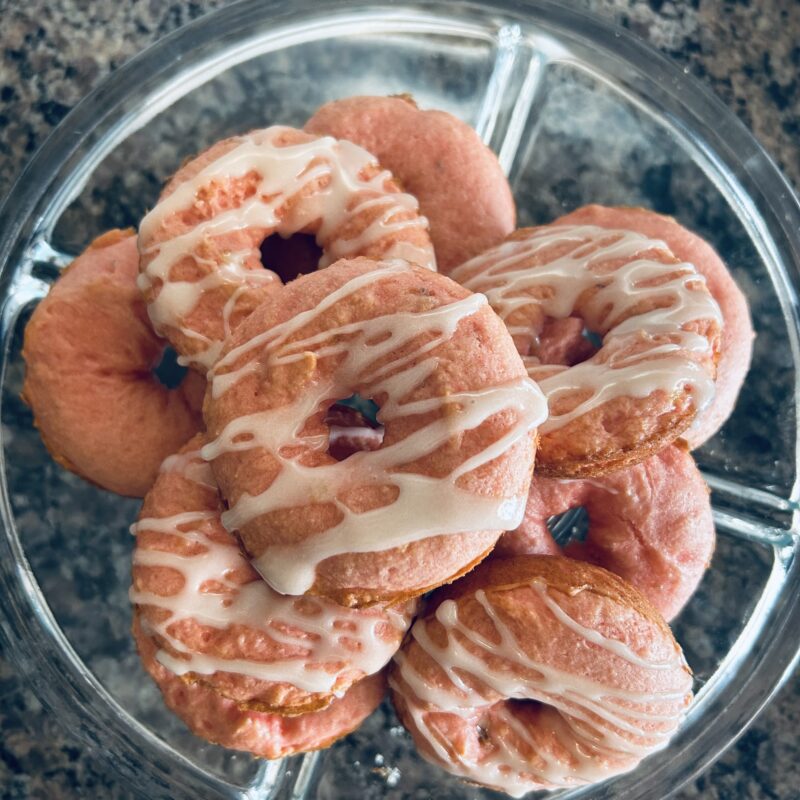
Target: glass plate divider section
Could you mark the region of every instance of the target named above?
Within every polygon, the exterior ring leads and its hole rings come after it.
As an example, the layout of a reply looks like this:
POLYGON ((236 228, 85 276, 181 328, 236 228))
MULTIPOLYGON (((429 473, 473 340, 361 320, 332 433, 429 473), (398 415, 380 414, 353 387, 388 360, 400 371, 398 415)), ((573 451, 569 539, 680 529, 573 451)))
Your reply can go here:
POLYGON ((496 51, 492 73, 486 85, 482 102, 475 128, 485 143, 496 153, 502 169, 512 182, 523 133, 541 98, 540 90, 546 66, 552 54, 564 52, 558 43, 544 36, 531 36, 524 32, 519 24, 504 24, 497 32, 496 51))

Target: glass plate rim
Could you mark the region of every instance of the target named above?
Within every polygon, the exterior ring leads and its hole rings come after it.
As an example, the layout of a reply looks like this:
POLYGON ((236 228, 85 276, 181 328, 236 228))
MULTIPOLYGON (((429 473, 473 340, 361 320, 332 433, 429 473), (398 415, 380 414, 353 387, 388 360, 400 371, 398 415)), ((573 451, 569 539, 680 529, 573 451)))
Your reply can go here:
MULTIPOLYGON (((729 159, 737 162, 737 178, 747 201, 759 200, 755 224, 795 307, 800 265, 800 243, 793 232, 800 230, 800 203, 783 175, 753 136, 728 108, 702 84, 631 33, 587 12, 564 7, 549 0, 522 2, 494 0, 484 3, 460 3, 462 11, 491 9, 508 19, 518 17, 594 42, 614 36, 616 48, 614 56, 641 73, 643 62, 648 66, 647 80, 665 79, 664 90, 684 113, 676 121, 689 127, 709 149, 705 155, 731 173, 729 159), (775 248, 776 240, 789 258, 784 260, 775 248)), ((14 281, 25 270, 21 267, 10 275, 14 252, 26 241, 19 263, 43 231, 34 213, 52 184, 45 176, 57 174, 84 142, 77 134, 102 127, 104 103, 120 91, 123 98, 132 93, 143 74, 152 76, 175 65, 176 55, 190 52, 198 34, 207 43, 216 36, 212 32, 224 22, 228 32, 236 31, 242 20, 253 14, 262 19, 284 19, 313 10, 333 13, 368 8, 379 14, 397 15, 399 8, 411 7, 436 13, 447 8, 445 3, 422 2, 388 6, 361 0, 329 0, 323 3, 292 3, 287 0, 243 0, 203 16, 150 46, 101 83, 58 126, 19 177, 0 208, 0 287, 5 295, 0 323, 4 341, 3 374, 8 351, 8 334, 26 300, 26 286, 14 281)), ((89 693, 101 688, 60 631, 37 585, 14 528, 4 472, 2 486, 2 509, 7 537, 3 540, 0 579, 13 598, 11 613, 0 618, 0 629, 13 661, 33 677, 39 694, 83 732, 90 744, 108 746, 112 717, 101 719, 83 703, 75 703, 83 694, 90 703, 98 697, 89 693), (66 672, 52 666, 48 673, 54 684, 35 674, 36 652, 40 646, 63 662, 66 672), (67 686, 74 694, 72 703, 61 695, 67 686), (25 609, 34 612, 28 620, 19 613, 25 609)), ((755 670, 739 688, 736 706, 724 708, 724 728, 741 733, 793 669, 798 657, 796 637, 779 638, 775 633, 795 629, 800 618, 800 590, 792 596, 781 595, 781 605, 772 612, 782 623, 765 646, 755 670), (768 689, 753 690, 753 676, 769 672, 768 689), (743 697, 747 688, 755 700, 742 714, 743 697)), ((732 737, 689 763, 671 789, 676 790, 717 756, 736 739, 732 737)), ((783 572, 783 588, 798 570, 792 545, 776 551, 776 564, 783 572)), ((191 767, 180 783, 181 788, 211 788, 209 776, 191 767)), ((131 748, 120 730, 111 737, 123 761, 131 748)), ((152 763, 158 776, 175 778, 174 764, 152 763)), ((797 310, 791 307, 787 316, 794 324, 794 349, 797 356, 797 310)), ((117 704, 106 694, 107 711, 113 712, 117 704)), ((795 485, 789 499, 796 501, 799 488, 795 485)), ((233 788, 221 781, 213 789, 233 788)), ((796 545, 797 523, 791 527, 796 545)), ((644 783, 651 783, 658 769, 644 783)))

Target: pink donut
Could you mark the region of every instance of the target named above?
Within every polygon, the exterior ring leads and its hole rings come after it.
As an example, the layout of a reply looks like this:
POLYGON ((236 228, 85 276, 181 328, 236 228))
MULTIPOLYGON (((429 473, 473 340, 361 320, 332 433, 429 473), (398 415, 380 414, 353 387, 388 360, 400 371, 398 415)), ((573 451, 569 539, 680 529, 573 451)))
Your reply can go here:
POLYGON ((224 747, 245 751, 266 759, 275 759, 301 752, 325 748, 357 728, 381 702, 385 691, 384 673, 377 673, 356 683, 341 697, 322 710, 295 716, 283 716, 242 707, 202 684, 185 682, 166 669, 156 658, 157 648, 151 639, 143 634, 138 613, 134 615, 133 634, 143 665, 159 687, 166 704, 197 736, 224 747))
POLYGON ((498 243, 515 228, 516 211, 511 190, 495 155, 481 140, 472 128, 451 114, 436 110, 421 111, 409 95, 387 97, 352 97, 331 102, 321 107, 305 125, 305 130, 355 142, 373 154, 400 182, 405 190, 418 198, 421 211, 429 219, 439 270, 446 274, 455 266, 498 243))
POLYGON ((348 609, 321 598, 294 597, 278 595, 258 576, 241 553, 235 538, 222 527, 220 516, 223 506, 209 465, 198 455, 205 438, 199 434, 176 455, 166 460, 157 481, 145 499, 136 530, 131 599, 136 605, 142 633, 153 640, 158 662, 188 682, 199 683, 247 709, 295 715, 324 708, 356 682, 381 670, 398 647, 411 619, 413 603, 397 609, 378 606, 362 610, 348 609))
POLYGON ((683 436, 692 448, 696 448, 712 437, 730 416, 750 365, 754 334, 746 299, 723 262, 708 242, 685 228, 672 218, 641 208, 589 205, 557 219, 556 224, 585 224, 608 228, 623 228, 636 231, 651 238, 663 240, 673 253, 681 260, 692 263, 705 278, 709 291, 720 306, 724 323, 716 380, 715 398, 698 420, 683 436))
POLYGON ((507 326, 533 377, 547 397, 549 416, 540 431, 537 472, 550 477, 587 477, 606 473, 644 460, 681 436, 712 399, 720 344, 721 312, 693 265, 678 260, 664 244, 634 231, 586 225, 549 225, 517 230, 506 241, 454 269, 450 276, 472 291, 484 293, 507 326), (583 355, 572 345, 583 325, 603 340, 599 349, 586 360, 574 361, 583 355), (559 332, 569 346, 565 349, 540 346, 549 327, 575 317, 579 324, 559 332), (548 363, 542 359, 552 357, 569 363, 548 363))
POLYGON ((198 375, 189 374, 178 388, 169 389, 157 380, 152 371, 163 355, 165 343, 152 332, 136 282, 139 261, 134 231, 113 230, 98 238, 69 266, 35 310, 25 330, 23 354, 27 366, 22 396, 34 413, 34 420, 49 451, 58 463, 100 487, 128 496, 142 497, 154 482, 161 462, 201 428, 200 406, 206 382, 198 375))
POLYGON ((346 606, 409 598, 461 575, 488 554, 502 531, 516 527, 522 519, 533 463, 536 428, 546 412, 542 395, 527 375, 509 334, 482 296, 471 294, 448 278, 402 261, 380 262, 356 258, 298 278, 268 299, 236 329, 211 373, 204 410, 209 436, 216 440, 203 449, 231 509, 222 516, 226 527, 237 532, 254 565, 273 588, 285 594, 318 593, 346 606), (324 422, 330 406, 355 394, 376 401, 384 436, 380 447, 365 449, 340 462, 329 453, 330 433, 324 422))
POLYGON ((564 555, 596 564, 620 576, 641 592, 668 621, 674 618, 692 595, 709 564, 714 549, 715 535, 708 489, 690 454, 676 444, 636 465, 594 479, 562 480, 534 476, 524 519, 519 528, 502 536, 493 554, 504 556, 527 554, 558 555, 561 551, 548 530, 547 518, 582 505, 588 513, 589 527, 585 543, 569 543, 564 555))
POLYGON ((425 219, 419 216, 416 198, 401 193, 391 175, 380 167, 373 156, 352 143, 316 136, 290 128, 276 126, 220 141, 181 168, 166 186, 156 207, 143 219, 140 228, 141 276, 139 280, 155 330, 167 338, 188 364, 203 372, 214 362, 226 337, 263 299, 282 285, 278 275, 263 266, 261 244, 274 235, 313 234, 324 255, 318 264, 323 267, 342 257, 402 258, 435 270, 435 262, 425 219))
POLYGON ((680 723, 692 698, 692 675, 669 628, 644 597, 620 579, 598 567, 554 556, 522 556, 486 562, 458 584, 436 593, 395 658, 388 680, 398 714, 424 758, 467 780, 520 797, 528 791, 585 785, 633 769, 642 758, 666 745, 680 723))

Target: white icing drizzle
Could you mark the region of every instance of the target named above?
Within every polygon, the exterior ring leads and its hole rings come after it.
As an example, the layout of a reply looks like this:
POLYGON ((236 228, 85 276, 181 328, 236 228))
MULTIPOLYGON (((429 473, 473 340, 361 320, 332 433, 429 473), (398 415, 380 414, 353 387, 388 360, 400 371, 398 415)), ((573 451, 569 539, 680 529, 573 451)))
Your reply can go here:
MULTIPOLYGON (((349 609, 322 598, 280 596, 259 578, 243 584, 229 577, 250 568, 234 539, 223 543, 207 535, 208 523, 220 520, 218 511, 190 511, 163 518, 145 518, 138 521, 131 531, 137 534, 147 531, 163 533, 197 547, 197 554, 187 555, 138 544, 134 554, 134 566, 168 568, 179 573, 184 582, 179 591, 169 596, 131 588, 130 600, 137 605, 154 607, 168 612, 160 622, 143 621, 145 631, 178 655, 161 647, 155 656, 166 668, 179 675, 191 673, 207 676, 216 672, 234 673, 261 680, 288 683, 308 692, 331 692, 342 674, 358 671, 368 676, 382 669, 391 657, 410 621, 409 609, 375 608, 364 610, 349 609), (292 647, 296 653, 267 661, 224 658, 198 652, 183 643, 179 633, 180 622, 188 620, 219 629, 241 626, 269 637, 278 646, 292 647), (204 591, 212 582, 223 590, 204 591), (396 636, 386 635, 391 627, 398 631, 396 636)), ((201 485, 216 488, 207 465, 196 451, 168 458, 161 470, 177 472, 201 485)))
POLYGON ((178 453, 168 456, 162 463, 159 470, 160 473, 179 473, 188 480, 207 488, 218 489, 210 465, 199 456, 199 451, 190 451, 185 453, 178 453))
MULTIPOLYGON (((426 621, 420 618, 412 628, 411 637, 443 670, 448 684, 433 687, 412 665, 402 650, 394 656, 402 682, 390 677, 390 686, 401 695, 415 727, 448 770, 468 779, 499 788, 516 798, 535 788, 565 787, 598 781, 633 767, 642 757, 665 746, 685 714, 691 681, 686 669, 684 685, 668 690, 642 692, 596 681, 529 657, 481 589, 474 596, 492 623, 499 642, 481 636, 459 619, 457 604, 450 599, 439 604, 434 617, 445 629, 446 645, 438 646, 428 634, 426 621), (475 758, 450 746, 438 728, 435 711, 456 715, 470 725, 488 724, 490 743, 475 758), (546 723, 535 719, 540 738, 516 716, 505 699, 536 700, 547 706, 538 712, 546 716, 546 723), (495 730, 498 721, 514 731, 511 737, 495 730), (504 667, 484 661, 484 653, 503 660, 504 667), (487 687, 480 692, 474 684, 487 687)), ((645 674, 656 672, 681 674, 686 662, 677 646, 673 658, 663 662, 640 655, 623 642, 607 637, 571 618, 550 594, 544 581, 535 578, 530 585, 554 619, 573 635, 605 651, 605 657, 645 674)))
MULTIPOLYGON (((142 249, 146 265, 137 283, 143 292, 158 284, 160 289, 147 310, 157 331, 171 327, 206 344, 204 351, 184 360, 212 366, 222 344, 187 326, 184 319, 196 307, 204 293, 227 284, 236 287, 261 287, 278 279, 274 272, 261 268, 258 243, 251 249, 228 254, 223 264, 211 262, 201 256, 203 242, 252 227, 285 235, 312 230, 324 252, 319 267, 324 267, 340 258, 361 255, 384 240, 388 241, 382 257, 404 259, 435 271, 436 267, 432 246, 421 247, 403 237, 405 231, 429 227, 426 219, 418 214, 418 200, 408 194, 386 190, 392 174, 382 169, 369 179, 366 174, 378 165, 372 154, 350 142, 323 136, 306 142, 280 146, 281 137, 298 133, 290 128, 275 126, 239 137, 235 146, 174 189, 141 221, 139 242, 151 242, 170 216, 192 206, 201 188, 254 174, 259 175, 255 193, 236 208, 222 211, 185 232, 142 249), (210 271, 200 280, 192 282, 171 280, 171 269, 188 255, 210 271), (353 238, 342 238, 342 230, 367 213, 379 212, 373 221, 356 224, 360 232, 353 238), (312 192, 310 187, 319 180, 321 187, 312 192), (287 202, 294 201, 287 214, 287 202)), ((230 298, 225 311, 225 328, 237 300, 230 298)))
POLYGON ((453 336, 460 322, 481 310, 487 299, 472 294, 461 300, 423 312, 388 313, 372 319, 334 327, 304 338, 290 339, 319 314, 368 285, 411 269, 404 262, 385 262, 382 268, 353 278, 310 309, 225 354, 210 374, 213 397, 219 397, 259 363, 286 364, 308 356, 342 356, 332 383, 311 383, 293 404, 233 419, 215 441, 203 448, 203 457, 211 459, 227 452, 264 448, 277 460, 281 469, 273 483, 257 497, 245 494, 223 516, 223 524, 232 531, 271 511, 306 505, 313 495, 315 503, 333 503, 342 515, 340 523, 295 545, 270 546, 253 564, 272 587, 285 594, 302 594, 312 587, 319 562, 341 553, 382 551, 441 534, 514 529, 521 521, 526 501, 525 495, 506 497, 479 496, 460 487, 461 476, 499 457, 534 430, 547 415, 542 392, 528 377, 484 389, 403 402, 438 369, 437 358, 425 356, 453 336), (373 451, 354 453, 344 465, 304 466, 296 455, 300 447, 305 450, 327 448, 327 436, 304 436, 300 433, 307 418, 329 400, 351 394, 354 387, 368 385, 368 396, 387 396, 379 412, 379 422, 387 428, 400 417, 442 411, 434 419, 402 440, 373 451), (403 465, 417 461, 451 440, 505 410, 514 410, 516 419, 504 434, 442 478, 397 471, 403 465), (363 513, 354 513, 338 498, 345 489, 359 485, 392 485, 398 490, 395 501, 363 513), (259 357, 225 373, 249 353, 259 357), (401 357, 391 355, 411 345, 411 350, 401 357), (425 333, 432 338, 412 347, 425 333))
POLYGON ((554 399, 589 390, 588 396, 567 412, 549 416, 541 432, 554 431, 620 395, 643 398, 660 389, 672 395, 686 387, 693 393, 696 414, 708 405, 714 397, 714 382, 710 367, 697 362, 711 353, 708 339, 686 329, 694 321, 713 321, 722 326, 721 311, 711 295, 704 289, 705 280, 690 263, 668 264, 638 255, 655 249, 672 255, 665 244, 633 231, 607 229, 594 226, 551 225, 532 230, 524 239, 507 241, 458 267, 450 276, 473 291, 483 292, 504 321, 514 319, 509 328, 523 354, 536 345, 534 332, 519 323, 526 313, 565 319, 580 305, 580 312, 590 329, 606 331, 600 352, 587 361, 569 368, 540 364, 536 356, 525 356, 530 375, 538 381, 552 408, 554 399), (549 249, 561 253, 546 263, 531 265, 532 260, 549 249), (641 304, 654 301, 660 305, 644 313, 635 311, 641 304), (610 271, 604 265, 619 258, 624 263, 610 271), (581 298, 587 290, 596 290, 588 301, 581 298))

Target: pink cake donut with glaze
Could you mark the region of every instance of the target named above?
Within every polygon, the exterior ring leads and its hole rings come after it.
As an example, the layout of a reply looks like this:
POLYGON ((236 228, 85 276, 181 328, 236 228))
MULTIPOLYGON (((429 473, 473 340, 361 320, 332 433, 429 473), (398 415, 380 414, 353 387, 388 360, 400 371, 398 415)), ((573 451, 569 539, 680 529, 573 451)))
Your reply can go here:
POLYGON ((347 609, 323 598, 282 596, 273 591, 252 568, 242 554, 234 537, 223 528, 219 517, 224 509, 210 467, 199 455, 204 437, 198 434, 176 455, 166 459, 157 481, 145 499, 135 530, 137 542, 133 558, 132 602, 136 605, 143 636, 153 639, 156 661, 187 682, 201 684, 247 709, 288 714, 306 713, 324 708, 356 682, 381 670, 397 649, 410 622, 414 603, 398 608, 347 609))
POLYGON ((545 415, 544 397, 527 375, 509 334, 482 295, 473 295, 449 279, 403 261, 378 262, 356 258, 298 278, 273 295, 236 329, 211 373, 204 409, 211 444, 203 448, 230 508, 222 522, 236 532, 257 569, 276 590, 286 594, 317 593, 349 606, 410 598, 463 574, 488 553, 503 529, 514 529, 522 519, 533 464, 536 428, 545 415), (376 401, 384 436, 380 448, 361 451, 340 462, 329 453, 330 436, 324 421, 331 406, 353 394, 376 401))
POLYGON ((243 707, 200 683, 190 684, 178 678, 156 659, 157 648, 151 639, 143 634, 138 613, 134 615, 133 634, 143 665, 160 689, 166 705, 199 737, 224 747, 245 751, 266 759, 277 759, 297 753, 325 748, 357 728, 379 705, 385 693, 385 677, 381 671, 354 684, 343 696, 321 710, 294 716, 284 716, 243 707))
POLYGON ((515 227, 516 209, 508 182, 495 155, 470 126, 445 111, 419 109, 409 94, 389 97, 360 96, 337 100, 322 106, 305 125, 305 130, 355 142, 376 156, 382 165, 391 171, 406 191, 418 198, 421 211, 430 220, 430 231, 440 272, 448 274, 452 268, 503 240, 515 227))
POLYGON ((435 594, 395 658, 389 678, 398 715, 411 734, 422 756, 461 778, 519 797, 530 791, 580 786, 631 770, 647 755, 666 746, 692 700, 692 676, 668 626, 643 596, 619 578, 598 567, 554 556, 520 556, 486 562, 462 581, 435 594))
MULTIPOLYGON (((450 276, 472 291, 483 292, 508 327, 532 377, 537 380, 548 401, 549 417, 541 427, 536 471, 550 477, 585 477, 602 474, 642 461, 681 436, 712 399, 721 335, 721 312, 694 266, 678 260, 664 243, 634 231, 586 225, 549 225, 515 231, 505 242, 458 267, 450 276), (539 339, 553 322, 570 318, 602 337, 602 346, 586 360, 569 364, 581 353, 552 351, 554 357, 567 363, 543 363, 539 339)), ((560 333, 574 343, 575 330, 560 333)))
POLYGON ((641 592, 668 621, 675 617, 694 592, 711 560, 715 543, 715 533, 707 486, 685 446, 673 445, 637 465, 591 479, 560 480, 534 476, 523 521, 519 528, 502 536, 492 556, 506 556, 526 554, 557 555, 562 552, 547 528, 547 518, 580 506, 587 510, 590 525, 585 542, 572 542, 564 549, 564 555, 596 564, 620 576, 641 592))
POLYGON ((579 224, 594 225, 606 228, 621 228, 636 231, 650 238, 662 240, 679 259, 692 263, 705 278, 708 289, 720 307, 724 324, 722 334, 720 356, 717 368, 715 397, 712 402, 683 436, 692 448, 696 448, 713 436, 730 416, 750 365, 753 345, 754 333, 746 299, 722 260, 709 243, 682 226, 674 219, 642 208, 589 205, 557 219, 556 224, 579 224))
POLYGON ((23 356, 27 365, 22 397, 32 409, 36 425, 49 452, 59 464, 102 488, 125 495, 142 497, 154 482, 160 464, 202 426, 200 408, 206 381, 190 373, 177 388, 168 389, 151 372, 163 355, 165 343, 152 332, 137 285, 138 255, 134 230, 113 230, 94 240, 69 266, 35 310, 25 329, 23 356))
POLYGON ((181 168, 164 189, 157 205, 142 221, 140 228, 141 276, 139 280, 155 330, 168 339, 188 364, 203 372, 215 361, 225 337, 267 296, 282 284, 276 273, 263 267, 261 244, 273 235, 313 234, 323 253, 320 268, 342 257, 402 258, 435 270, 435 260, 427 229, 427 220, 419 215, 416 198, 401 192, 389 172, 381 168, 373 156, 355 144, 313 135, 287 127, 276 126, 220 141, 181 168))

